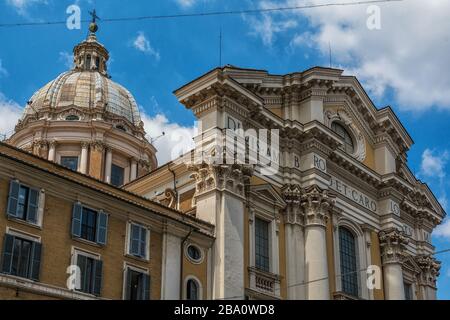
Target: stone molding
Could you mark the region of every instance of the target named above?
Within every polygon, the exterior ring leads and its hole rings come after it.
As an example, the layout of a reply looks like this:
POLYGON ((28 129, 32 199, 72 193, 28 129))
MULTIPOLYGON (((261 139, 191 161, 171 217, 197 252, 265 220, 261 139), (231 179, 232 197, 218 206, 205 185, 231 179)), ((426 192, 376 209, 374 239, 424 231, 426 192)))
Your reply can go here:
POLYGON ((224 191, 226 190, 242 197, 245 196, 245 186, 248 184, 249 180, 253 173, 253 166, 236 164, 230 165, 220 165, 203 163, 198 165, 190 165, 188 170, 193 172, 191 176, 196 182, 196 195, 202 194, 202 193, 216 189, 220 191, 224 191))
POLYGON ((419 284, 424 285, 430 286, 436 289, 436 281, 440 274, 441 262, 438 261, 433 257, 429 255, 420 255, 415 257, 415 261, 421 270, 421 274, 419 276, 419 284))
POLYGON ((406 251, 406 246, 409 240, 404 232, 395 228, 390 228, 379 232, 379 238, 380 242, 381 250, 382 261, 383 265, 390 264, 402 264, 404 260, 406 251))

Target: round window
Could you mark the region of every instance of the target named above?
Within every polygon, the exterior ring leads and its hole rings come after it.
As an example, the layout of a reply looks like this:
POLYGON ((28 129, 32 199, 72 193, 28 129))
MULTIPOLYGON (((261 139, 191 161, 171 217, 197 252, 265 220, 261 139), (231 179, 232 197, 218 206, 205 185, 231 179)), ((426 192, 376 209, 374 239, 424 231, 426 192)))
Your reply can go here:
POLYGON ((78 121, 81 119, 76 115, 70 115, 66 117, 66 121, 78 121))
POLYGON ((193 261, 198 263, 199 262, 202 260, 202 255, 201 251, 198 247, 193 245, 189 245, 187 248, 187 254, 189 258, 193 261))

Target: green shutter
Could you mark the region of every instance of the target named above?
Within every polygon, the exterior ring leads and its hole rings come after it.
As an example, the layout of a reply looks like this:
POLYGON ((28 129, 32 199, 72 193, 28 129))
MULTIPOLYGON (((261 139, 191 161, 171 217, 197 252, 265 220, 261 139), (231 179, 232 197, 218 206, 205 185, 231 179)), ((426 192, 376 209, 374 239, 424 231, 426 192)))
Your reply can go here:
POLYGON ((78 202, 76 203, 75 203, 73 207, 72 220, 72 235, 76 237, 80 237, 81 236, 82 210, 82 205, 78 202))
POLYGON ((87 277, 86 272, 86 265, 87 257, 80 254, 78 254, 77 257, 77 265, 80 269, 80 272, 78 276, 80 277, 79 282, 81 286, 81 287, 77 289, 87 293, 89 285, 87 284, 90 279, 87 277))
POLYGON ((142 300, 150 300, 150 276, 146 274, 143 274, 142 280, 143 278, 142 291, 142 296, 141 294, 142 300))
POLYGON ((102 211, 101 210, 98 214, 97 219, 96 241, 98 243, 104 245, 106 245, 107 237, 107 233, 108 215, 102 211))
POLYGON ((15 237, 11 235, 5 233, 3 249, 2 266, 2 273, 10 274, 11 272, 12 262, 14 243, 15 237))
POLYGON ((93 281, 92 285, 93 291, 92 293, 97 296, 101 296, 102 278, 102 268, 103 264, 101 260, 94 260, 94 266, 93 281))
POLYGON ((41 243, 33 242, 31 259, 30 268, 30 277, 32 280, 39 281, 40 270, 41 258, 42 249, 42 245, 41 243))
POLYGON ((35 224, 37 223, 38 212, 39 206, 39 196, 40 192, 38 190, 34 189, 30 189, 30 193, 28 201, 27 220, 29 222, 35 224))
POLYGON ((17 217, 17 213, 18 201, 20 185, 16 180, 12 180, 10 183, 10 187, 8 200, 7 213, 8 215, 13 217, 17 217))
POLYGON ((125 300, 130 300, 131 298, 131 270, 128 268, 127 267, 125 274, 125 281, 126 285, 125 290, 125 300))

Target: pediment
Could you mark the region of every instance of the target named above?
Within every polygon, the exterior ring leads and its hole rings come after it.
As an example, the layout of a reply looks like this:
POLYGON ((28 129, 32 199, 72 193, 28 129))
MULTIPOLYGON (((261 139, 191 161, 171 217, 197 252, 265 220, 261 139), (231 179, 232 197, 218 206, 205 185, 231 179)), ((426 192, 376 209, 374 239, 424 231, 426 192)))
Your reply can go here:
POLYGON ((286 206, 285 202, 281 196, 275 189, 274 187, 269 184, 253 186, 250 189, 253 195, 254 195, 261 199, 274 204, 278 207, 282 208, 286 206))

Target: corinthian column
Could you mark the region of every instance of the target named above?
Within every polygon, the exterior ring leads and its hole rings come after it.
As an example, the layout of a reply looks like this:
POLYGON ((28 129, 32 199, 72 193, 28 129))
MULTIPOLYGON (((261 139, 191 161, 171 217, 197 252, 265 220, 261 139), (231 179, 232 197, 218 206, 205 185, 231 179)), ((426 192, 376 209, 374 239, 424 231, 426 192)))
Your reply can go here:
POLYGON ((285 230, 286 252, 286 266, 288 293, 288 299, 293 300, 301 300, 305 299, 305 286, 301 285, 305 280, 305 248, 303 226, 304 228, 304 218, 302 209, 300 205, 301 195, 301 188, 297 185, 286 185, 282 191, 283 197, 287 205, 285 209, 285 230))
POLYGON ((330 299, 330 294, 328 274, 328 266, 326 242, 326 220, 328 217, 328 213, 334 203, 334 199, 328 195, 327 190, 322 190, 315 185, 305 190, 301 198, 301 205, 304 211, 305 225, 305 248, 306 288, 306 295, 308 300, 326 300, 330 299))
POLYGON ((436 282, 441 267, 441 263, 431 256, 427 255, 421 255, 415 258, 416 261, 421 270, 418 281, 420 293, 420 298, 424 300, 436 300, 436 290, 437 292, 436 282))
POLYGON ((111 176, 112 158, 112 152, 111 148, 108 147, 106 150, 105 170, 105 182, 107 183, 111 183, 111 176))
POLYGON ((395 228, 391 228, 389 229, 380 231, 379 236, 381 251, 383 270, 385 293, 385 298, 388 300, 404 300, 405 298, 403 278, 402 265, 405 247, 408 242, 407 238, 403 232, 395 228))

